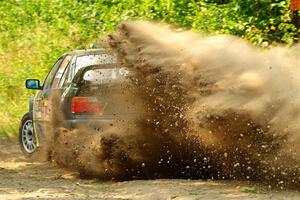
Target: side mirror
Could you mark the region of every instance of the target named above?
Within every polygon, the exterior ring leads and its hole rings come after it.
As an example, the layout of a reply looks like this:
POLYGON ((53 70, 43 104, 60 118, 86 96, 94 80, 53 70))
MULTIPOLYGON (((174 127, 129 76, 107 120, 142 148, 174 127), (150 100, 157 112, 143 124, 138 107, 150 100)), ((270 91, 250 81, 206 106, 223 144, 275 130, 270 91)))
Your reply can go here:
POLYGON ((43 88, 40 86, 40 81, 37 79, 27 79, 25 83, 26 88, 29 89, 35 89, 39 90, 43 88))

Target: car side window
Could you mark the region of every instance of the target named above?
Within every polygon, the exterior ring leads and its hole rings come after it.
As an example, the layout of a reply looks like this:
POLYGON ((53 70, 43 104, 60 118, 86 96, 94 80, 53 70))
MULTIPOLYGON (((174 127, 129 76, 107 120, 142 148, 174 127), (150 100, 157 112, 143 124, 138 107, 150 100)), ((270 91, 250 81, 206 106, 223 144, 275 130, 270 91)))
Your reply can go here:
POLYGON ((59 88, 61 87, 63 82, 62 78, 67 68, 70 63, 72 56, 68 55, 67 55, 62 62, 56 73, 52 84, 52 88, 59 88))
POLYGON ((72 79, 71 74, 74 69, 75 63, 74 59, 77 58, 73 56, 71 59, 71 60, 68 67, 67 68, 64 73, 61 79, 60 86, 60 87, 64 87, 71 83, 72 79))
POLYGON ((61 58, 59 58, 52 68, 45 80, 43 86, 44 91, 45 89, 49 89, 50 88, 54 77, 56 72, 62 62, 63 58, 62 56, 61 58))

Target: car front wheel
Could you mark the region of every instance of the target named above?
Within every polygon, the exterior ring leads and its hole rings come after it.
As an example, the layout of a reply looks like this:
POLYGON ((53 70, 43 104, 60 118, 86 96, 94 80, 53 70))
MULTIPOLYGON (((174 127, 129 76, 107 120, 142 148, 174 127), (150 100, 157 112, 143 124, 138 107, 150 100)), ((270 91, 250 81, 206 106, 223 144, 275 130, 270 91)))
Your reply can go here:
POLYGON ((26 113, 23 117, 19 128, 19 140, 21 149, 25 155, 30 156, 35 152, 36 148, 36 140, 33 127, 33 123, 30 113, 26 113))

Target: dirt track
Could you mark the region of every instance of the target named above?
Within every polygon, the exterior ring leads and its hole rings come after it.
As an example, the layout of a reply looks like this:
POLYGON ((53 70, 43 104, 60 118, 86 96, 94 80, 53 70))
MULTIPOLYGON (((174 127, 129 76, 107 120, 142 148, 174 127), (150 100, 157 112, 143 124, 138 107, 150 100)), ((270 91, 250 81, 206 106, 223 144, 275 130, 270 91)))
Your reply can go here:
POLYGON ((204 199, 208 200, 225 199, 237 199, 241 200, 256 199, 274 199, 278 200, 289 199, 300 199, 300 192, 288 191, 268 191, 262 187, 255 186, 249 183, 193 180, 172 180, 168 179, 154 180, 138 180, 122 182, 103 182, 99 180, 84 180, 77 178, 77 174, 56 167, 48 163, 42 163, 26 159, 21 153, 18 146, 13 144, 0 142, 0 199, 94 199, 186 199, 204 199))

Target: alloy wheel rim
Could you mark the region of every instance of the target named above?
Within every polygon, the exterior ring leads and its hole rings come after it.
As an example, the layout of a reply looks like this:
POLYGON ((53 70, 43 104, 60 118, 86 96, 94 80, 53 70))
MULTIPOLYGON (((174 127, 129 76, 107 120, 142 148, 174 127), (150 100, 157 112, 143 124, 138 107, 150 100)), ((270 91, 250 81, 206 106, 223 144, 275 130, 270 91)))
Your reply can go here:
POLYGON ((34 152, 36 147, 35 142, 35 140, 33 130, 32 120, 27 120, 24 124, 22 128, 22 143, 25 150, 29 154, 34 152))

